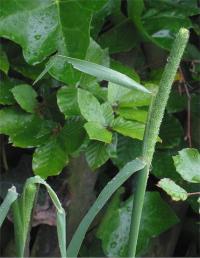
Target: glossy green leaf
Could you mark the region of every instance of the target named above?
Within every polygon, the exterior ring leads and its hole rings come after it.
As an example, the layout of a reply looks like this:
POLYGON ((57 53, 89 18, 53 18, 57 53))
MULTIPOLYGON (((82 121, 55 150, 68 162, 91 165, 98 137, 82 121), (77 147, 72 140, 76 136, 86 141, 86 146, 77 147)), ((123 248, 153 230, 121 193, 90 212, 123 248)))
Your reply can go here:
MULTIPOLYGON (((91 37, 90 39, 90 43, 88 48, 86 54, 85 60, 108 67, 109 67, 109 57, 107 49, 102 49, 91 37)), ((80 85, 84 88, 87 89, 88 85, 95 81, 97 81, 96 77, 86 74, 82 74, 81 77, 80 81, 80 85)))
MULTIPOLYGON (((151 102, 151 95, 144 94, 143 92, 135 91, 137 90, 132 90, 123 95, 120 99, 119 104, 120 107, 134 107, 145 106, 149 106, 151 102)), ((150 83, 146 83, 145 86, 148 90, 155 93, 157 90, 157 85, 150 83)))
POLYGON ((97 122, 87 122, 84 126, 84 127, 86 130, 90 139, 95 140, 101 141, 107 143, 111 143, 112 139, 112 133, 109 131, 99 123, 97 122))
MULTIPOLYGON (((90 36, 89 32, 92 15, 92 9, 82 4, 81 5, 79 0, 73 1, 56 1, 55 3, 58 15, 59 24, 59 28, 61 39, 58 44, 58 52, 62 55, 66 55, 77 58, 84 59, 86 55, 86 52, 88 48, 90 40, 90 36), (68 14, 66 17, 66 13, 68 14)), ((50 74, 55 78, 66 83, 71 84, 75 84, 80 78, 81 74, 73 69, 72 69, 71 65, 68 64, 61 59, 59 59, 55 62, 50 70, 50 74)))
POLYGON ((84 122, 83 121, 80 117, 75 117, 67 119, 59 137, 65 146, 65 149, 66 153, 71 154, 75 152, 83 143, 85 139, 85 131, 83 127, 84 122))
POLYGON ((129 121, 124 119, 120 117, 119 117, 115 119, 112 125, 112 129, 117 132, 125 136, 128 136, 132 138, 142 140, 143 138, 145 125, 142 123, 135 122, 133 121, 129 121))
POLYGON ((78 105, 77 96, 77 88, 73 87, 66 87, 64 86, 58 91, 57 96, 57 102, 59 107, 61 111, 65 116, 65 117, 72 116, 80 115, 80 110, 78 105))
POLYGON ((168 178, 163 178, 158 182, 157 186, 163 189, 167 194, 171 196, 172 200, 177 201, 185 201, 187 199, 188 195, 188 193, 181 187, 175 183, 175 182, 168 178))
POLYGON ((132 108, 119 108, 117 111, 118 114, 122 117, 129 120, 134 120, 139 122, 146 123, 147 117, 148 112, 144 110, 140 109, 132 108))
POLYGON ((100 45, 104 48, 108 48, 110 54, 128 51, 135 47, 139 39, 138 34, 132 22, 128 19, 124 19, 123 21, 104 33, 99 37, 99 41, 100 45))
POLYGON ((194 183, 200 183, 200 155, 198 150, 196 149, 191 148, 187 148, 182 150, 180 150, 178 155, 174 156, 173 155, 174 164, 176 168, 176 171, 180 174, 183 179, 189 182, 194 183))
POLYGON ((108 85, 108 100, 111 104, 116 105, 120 102, 121 98, 128 93, 132 91, 126 88, 123 88, 116 84, 111 82, 109 82, 108 85))
POLYGON ((57 12, 56 8, 55 1, 51 0, 45 0, 23 1, 25 0, 12 1, 2 0, 1 3, 0 28, 0 35, 13 41, 20 45, 23 49, 23 53, 25 58, 28 63, 34 64, 41 61, 49 55, 56 51, 58 36, 58 30, 59 28, 57 12))
POLYGON ((50 176, 58 175, 64 167, 68 162, 68 156, 62 142, 58 136, 49 139, 48 143, 37 148, 34 153, 33 156, 33 165, 32 163, 34 174, 37 175, 41 176, 42 178, 46 178, 50 176))
MULTIPOLYGON (((133 199, 131 196, 127 201, 119 203, 119 201, 114 199, 115 203, 117 201, 119 205, 114 205, 112 202, 108 207, 103 219, 98 229, 97 234, 98 238, 102 240, 102 247, 106 256, 119 257, 127 256, 127 248, 130 226, 132 205, 133 199), (111 212, 112 216, 108 216, 111 212)), ((178 222, 178 218, 168 205, 162 200, 158 192, 146 192, 142 216, 141 225, 138 242, 137 249, 137 255, 144 255, 149 243, 150 239, 157 236, 168 229, 174 225, 178 222)))
POLYGON ((26 84, 22 84, 16 86, 11 90, 13 94, 13 95, 17 102, 21 107, 23 109, 28 112, 33 113, 35 112, 38 104, 36 97, 37 97, 37 93, 36 92, 30 85, 26 84))
POLYGON ((111 63, 110 65, 112 69, 124 74, 125 74, 134 80, 138 82, 140 82, 140 78, 136 71, 133 68, 121 63, 122 62, 117 61, 113 59, 111 59, 111 63))
POLYGON ((172 157, 172 153, 171 152, 166 150, 167 151, 157 151, 154 153, 154 157, 152 163, 152 168, 151 173, 158 178, 161 179, 165 177, 170 178, 176 182, 178 182, 182 179, 176 171, 172 157))
POLYGON ((103 125, 104 123, 105 125, 105 119, 102 112, 101 106, 99 102, 91 93, 87 91, 82 89, 78 89, 78 102, 81 114, 87 121, 92 122, 98 122, 103 125))
MULTIPOLYGON (((35 80, 38 76, 44 70, 45 66, 45 61, 36 65, 30 65, 27 63, 26 62, 22 56, 17 56, 14 60, 13 58, 11 65, 12 69, 16 71, 25 77, 32 79, 30 80, 35 80)), ((44 79, 48 78, 48 76, 47 74, 44 78, 44 79)))
POLYGON ((9 63, 6 52, 3 50, 1 46, 0 47, 0 70, 4 72, 6 74, 8 73, 9 67, 9 63))
MULTIPOLYGON (((32 2, 28 1, 20 0, 12 2, 5 0, 1 1, 1 2, 1 9, 3 10, 0 17, 0 35, 16 42, 22 47, 24 56, 27 62, 33 64, 40 62, 53 53, 58 50, 59 54, 69 55, 73 57, 82 58, 84 59, 89 43, 90 38, 89 31, 92 13, 104 3, 82 5, 79 0, 72 1, 36 0, 32 2), (94 6, 89 8, 86 6, 94 6)), ((70 65, 55 63, 53 68, 51 70, 51 74, 57 79, 71 83, 75 83, 79 78, 80 74, 73 70, 70 65)))
POLYGON ((52 135, 55 128, 56 130, 57 125, 55 122, 48 120, 44 120, 37 116, 35 116, 30 123, 28 123, 24 124, 18 132, 10 135, 9 140, 13 145, 14 146, 24 148, 30 148, 37 147, 43 144, 48 142, 50 136, 51 137, 52 135))
POLYGON ((157 146, 160 148, 173 148, 177 146, 181 143, 181 141, 183 138, 183 129, 178 119, 176 118, 172 115, 166 115, 163 120, 161 126, 159 135, 162 140, 162 142, 157 146))
POLYGON ((0 104, 6 105, 10 105, 15 103, 16 102, 11 91, 11 89, 16 85, 20 83, 16 80, 15 80, 5 77, 2 76, 1 80, 0 81, 0 104))
POLYGON ((125 167, 121 170, 119 172, 103 189, 92 206, 79 225, 68 247, 67 251, 67 255, 70 257, 76 257, 79 251, 81 244, 88 229, 93 220, 98 213, 107 202, 108 200, 117 189, 135 172, 144 168, 145 164, 142 160, 138 159, 136 159, 123 166, 125 167))
POLYGON ((15 108, 4 108, 0 110, 0 133, 8 135, 15 135, 18 133, 20 133, 23 128, 32 122, 34 115, 26 113, 23 111, 19 109, 15 108))
POLYGON ((92 16, 91 30, 91 34, 94 39, 96 39, 102 28, 107 17, 113 15, 115 15, 120 18, 122 17, 125 18, 123 14, 121 12, 121 0, 107 0, 106 3, 101 9, 94 13, 93 18, 92 16))
POLYGON ((106 143, 101 142, 97 141, 91 141, 88 146, 85 152, 86 159, 90 167, 94 170, 103 165, 109 158, 108 152, 107 151, 107 147, 106 143))
POLYGON ((159 46, 163 48, 170 49, 172 43, 174 39, 176 34, 181 27, 190 28, 193 26, 188 16, 199 13, 199 9, 196 1, 192 3, 187 1, 178 1, 168 0, 164 1, 160 0, 156 1, 134 1, 128 0, 128 10, 129 16, 132 20, 140 33, 145 40, 150 41, 159 46))
POLYGON ((119 168, 119 169, 123 167, 126 163, 136 158, 137 157, 141 156, 142 146, 142 142, 131 138, 122 136, 123 135, 118 135, 117 148, 116 152, 117 156, 118 157, 112 158, 113 163, 119 168))
POLYGON ((111 126, 113 121, 114 121, 114 112, 112 108, 112 107, 109 102, 103 102, 105 103, 101 104, 101 107, 102 113, 105 119, 106 125, 111 126))

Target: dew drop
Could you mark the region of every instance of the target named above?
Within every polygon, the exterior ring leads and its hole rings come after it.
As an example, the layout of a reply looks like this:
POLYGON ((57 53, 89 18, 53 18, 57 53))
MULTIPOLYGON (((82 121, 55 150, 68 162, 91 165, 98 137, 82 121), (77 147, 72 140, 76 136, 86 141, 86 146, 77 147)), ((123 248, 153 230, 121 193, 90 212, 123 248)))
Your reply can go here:
POLYGON ((37 34, 33 37, 37 40, 39 40, 41 37, 41 35, 37 34))

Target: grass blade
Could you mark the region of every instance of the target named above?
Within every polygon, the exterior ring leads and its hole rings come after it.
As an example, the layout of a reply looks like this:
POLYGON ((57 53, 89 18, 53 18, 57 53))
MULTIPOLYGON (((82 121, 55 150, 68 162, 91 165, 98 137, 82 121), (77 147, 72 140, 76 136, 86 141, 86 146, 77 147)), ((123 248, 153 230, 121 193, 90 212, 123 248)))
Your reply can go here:
POLYGON ((136 89, 146 93, 150 93, 150 91, 146 89, 146 88, 129 77, 119 72, 109 68, 103 66, 98 64, 87 61, 74 58, 66 57, 59 55, 58 56, 65 58, 68 63, 72 64, 73 67, 78 70, 87 74, 94 76, 98 79, 100 80, 104 80, 112 82, 130 89, 136 89))
POLYGON ((33 83, 33 85, 37 83, 50 69, 56 61, 59 62, 59 58, 62 58, 66 60, 66 62, 70 63, 74 68, 80 71, 93 76, 100 80, 104 80, 112 82, 124 87, 131 89, 136 89, 146 93, 151 93, 150 91, 143 86, 126 75, 114 70, 103 66, 98 64, 83 60, 69 57, 61 55, 55 55, 54 57, 50 59, 46 67, 33 83))
POLYGON ((67 249, 67 256, 70 257, 77 257, 77 255, 81 246, 82 242, 89 227, 93 220, 97 214, 116 190, 135 172, 144 168, 146 163, 140 159, 138 158, 126 164, 113 179, 109 182, 108 183, 101 192, 92 206, 79 225, 67 249))
POLYGON ((13 185, 8 191, 6 196, 3 202, 0 207, 0 228, 2 224, 6 217, 13 202, 17 199, 18 195, 17 191, 16 193, 16 189, 13 185))
POLYGON ((60 249, 61 257, 66 258, 66 217, 65 210, 63 209, 61 204, 56 194, 49 184, 39 176, 34 176, 36 177, 32 177, 27 180, 26 185, 27 186, 30 184, 41 184, 45 186, 57 211, 57 215, 56 219, 57 227, 58 240, 60 249))

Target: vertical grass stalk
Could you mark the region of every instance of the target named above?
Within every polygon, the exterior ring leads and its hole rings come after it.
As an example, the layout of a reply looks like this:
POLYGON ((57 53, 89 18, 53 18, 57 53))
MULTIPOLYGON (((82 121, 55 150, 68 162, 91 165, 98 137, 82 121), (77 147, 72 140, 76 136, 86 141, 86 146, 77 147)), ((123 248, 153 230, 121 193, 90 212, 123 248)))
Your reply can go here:
POLYGON ((139 172, 137 180, 137 185, 133 203, 132 217, 130 231, 129 240, 129 244, 128 253, 129 257, 135 257, 140 224, 144 199, 149 172, 149 169, 151 164, 160 127, 164 114, 165 109, 169 96, 174 79, 187 43, 189 36, 189 31, 183 28, 181 28, 178 33, 174 42, 166 65, 160 82, 158 91, 155 97, 153 97, 152 103, 149 112, 145 132, 143 144, 142 155, 147 164, 143 170, 139 172))

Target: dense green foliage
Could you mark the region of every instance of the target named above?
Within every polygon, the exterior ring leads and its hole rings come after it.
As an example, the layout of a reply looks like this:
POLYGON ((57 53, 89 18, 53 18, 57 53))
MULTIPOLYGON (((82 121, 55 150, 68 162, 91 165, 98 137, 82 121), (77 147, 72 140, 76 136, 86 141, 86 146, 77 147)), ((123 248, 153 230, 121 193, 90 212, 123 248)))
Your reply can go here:
MULTIPOLYGON (((200 70, 199 27, 200 11, 197 0, 72 0, 0 0, 0 106, 1 167, 0 192, 2 198, 6 197, 7 189, 13 185, 17 186, 17 192, 21 193, 25 181, 29 176, 38 175, 47 180, 62 195, 67 196, 62 201, 70 217, 80 213, 80 217, 67 228, 69 232, 78 226, 81 219, 91 205, 91 201, 85 201, 89 194, 93 198, 115 174, 129 162, 140 156, 148 111, 152 98, 156 94, 163 69, 176 34, 181 27, 189 28, 191 36, 180 67, 176 75, 157 142, 143 211, 137 254, 155 255, 156 237, 161 245, 158 256, 172 256, 176 251, 179 257, 197 255, 196 231, 191 231, 189 235, 193 242, 182 253, 168 246, 171 253, 165 253, 164 245, 159 235, 179 222, 182 228, 183 235, 188 229, 182 221, 187 220, 188 225, 195 225, 198 211, 197 196, 190 193, 199 192, 200 174, 199 134, 200 128, 199 107, 200 103, 199 92, 200 70), (167 196, 162 189, 176 201, 186 201, 180 209, 167 196), (80 162, 82 155, 86 160, 85 164, 80 162), (90 190, 87 184, 96 186, 90 190), (67 180, 67 191, 63 185, 67 180), (72 170, 74 160, 77 166, 72 170), (88 170, 90 179, 85 175, 88 170)), ((132 186, 128 182, 124 186, 125 191, 120 188, 93 224, 79 255, 88 256, 126 256, 132 204, 132 186)), ((35 233, 31 237, 31 256, 46 256, 36 245, 44 240, 39 239, 39 234, 35 233)), ((55 216, 47 212, 44 219, 35 217, 35 225, 42 224, 56 225, 55 216)), ((40 209, 45 206, 45 195, 41 189, 38 194, 39 204, 35 213, 40 215, 40 209)), ((8 246, 13 242, 10 236, 5 238, 3 256, 9 256, 8 246)), ((55 247, 48 255, 59 256, 55 247)), ((178 232, 177 238, 179 246, 183 240, 178 232)), ((135 190, 136 181, 133 177, 133 185, 135 190)))

